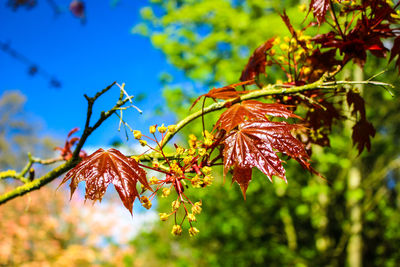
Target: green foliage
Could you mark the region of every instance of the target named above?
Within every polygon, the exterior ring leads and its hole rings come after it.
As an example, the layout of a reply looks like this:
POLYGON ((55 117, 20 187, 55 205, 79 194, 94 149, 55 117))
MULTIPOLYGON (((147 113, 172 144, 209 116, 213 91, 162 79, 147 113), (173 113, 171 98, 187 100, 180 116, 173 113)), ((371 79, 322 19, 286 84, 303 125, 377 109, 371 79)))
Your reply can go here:
POLYGON ((301 23, 305 14, 298 15, 297 1, 219 1, 207 0, 205 1, 163 1, 157 4, 143 8, 141 12, 144 22, 134 27, 133 32, 148 36, 154 46, 162 51, 173 65, 185 72, 186 76, 207 86, 217 83, 224 84, 230 84, 236 82, 253 49, 271 37, 290 34, 281 19, 277 10, 282 11, 284 6, 289 16, 293 17, 292 22, 295 26, 301 23))

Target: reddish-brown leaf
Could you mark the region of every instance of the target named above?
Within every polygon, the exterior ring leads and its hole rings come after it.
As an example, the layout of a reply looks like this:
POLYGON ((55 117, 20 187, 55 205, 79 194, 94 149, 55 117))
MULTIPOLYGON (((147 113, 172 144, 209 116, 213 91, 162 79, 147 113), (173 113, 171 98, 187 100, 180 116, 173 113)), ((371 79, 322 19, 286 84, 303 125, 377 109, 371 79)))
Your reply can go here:
POLYGON ((195 100, 190 108, 191 109, 195 106, 198 101, 203 97, 207 97, 216 100, 216 99, 220 99, 224 100, 231 99, 238 97, 239 95, 248 93, 250 91, 236 91, 235 87, 241 86, 254 84, 254 80, 249 80, 233 84, 219 88, 214 88, 212 89, 207 93, 200 96, 195 100))
POLYGON ((133 203, 136 198, 139 194, 136 188, 136 185, 138 181, 149 190, 152 190, 146 179, 146 173, 138 164, 134 159, 125 156, 119 151, 115 149, 110 149, 106 151, 102 149, 98 149, 98 150, 83 160, 74 168, 67 173, 62 181, 61 185, 71 179, 70 187, 71 191, 71 198, 80 181, 86 181, 86 188, 85 199, 96 200, 102 201, 101 200, 109 184, 112 183, 119 195, 125 207, 132 213, 133 203))
POLYGON ((351 113, 355 118, 357 115, 358 112, 363 120, 364 119, 366 118, 365 106, 365 102, 364 100, 359 93, 353 92, 351 89, 346 95, 346 97, 347 103, 349 107, 353 106, 353 108, 351 112, 351 113))
POLYGON ((272 181, 272 176, 274 175, 286 180, 285 173, 285 169, 283 168, 281 159, 277 155, 278 152, 283 153, 299 161, 304 167, 308 168, 308 156, 304 148, 304 145, 291 134, 292 130, 301 127, 297 125, 292 125, 285 122, 275 122, 265 121, 261 122, 245 122, 239 125, 239 129, 231 134, 224 141, 224 148, 223 152, 224 162, 224 173, 226 174, 230 167, 234 167, 234 172, 233 181, 238 182, 242 189, 244 196, 252 175, 250 171, 255 166, 266 175, 272 181), (235 171, 236 167, 240 169, 235 171))
POLYGON ((365 119, 360 119, 353 127, 352 137, 353 143, 357 148, 360 155, 364 148, 366 147, 368 151, 370 151, 371 145, 371 143, 370 138, 375 136, 376 131, 372 124, 365 119))
POLYGON ((325 21, 325 16, 327 12, 330 7, 330 0, 311 0, 310 5, 310 10, 313 10, 313 14, 314 16, 317 20, 318 24, 320 24, 325 21))
POLYGON ((271 116, 288 118, 290 117, 301 118, 293 113, 293 112, 287 109, 288 106, 281 104, 270 104, 264 103, 254 100, 249 100, 233 105, 229 108, 223 113, 221 115, 215 126, 216 128, 226 130, 224 131, 229 132, 241 123, 247 120, 258 120, 260 121, 267 120, 266 115, 271 116))
POLYGON ((259 74, 265 73, 265 68, 267 64, 266 56, 266 52, 272 48, 273 44, 274 38, 272 38, 268 40, 263 44, 257 48, 255 50, 250 58, 241 75, 240 80, 241 81, 253 80, 259 74))
POLYGON ((246 199, 246 193, 250 180, 251 182, 252 174, 252 168, 242 168, 238 166, 235 166, 233 170, 233 175, 232 184, 236 181, 239 185, 242 191, 244 199, 246 199))

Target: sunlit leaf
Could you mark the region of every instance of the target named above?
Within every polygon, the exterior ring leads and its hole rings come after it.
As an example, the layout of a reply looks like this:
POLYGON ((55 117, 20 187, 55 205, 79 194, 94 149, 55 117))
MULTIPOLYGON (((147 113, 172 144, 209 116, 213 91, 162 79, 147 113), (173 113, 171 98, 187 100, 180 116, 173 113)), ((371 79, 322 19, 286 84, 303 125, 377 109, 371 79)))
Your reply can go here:
POLYGON ((132 213, 133 203, 135 199, 140 196, 135 186, 138 181, 149 190, 152 190, 146 179, 146 173, 138 164, 134 159, 124 156, 122 153, 115 149, 110 149, 106 151, 102 149, 98 149, 98 150, 83 160, 74 168, 67 173, 62 181, 61 185, 70 180, 71 198, 80 181, 86 181, 86 188, 85 199, 96 200, 100 201, 105 193, 108 186, 112 183, 119 195, 125 207, 132 213))

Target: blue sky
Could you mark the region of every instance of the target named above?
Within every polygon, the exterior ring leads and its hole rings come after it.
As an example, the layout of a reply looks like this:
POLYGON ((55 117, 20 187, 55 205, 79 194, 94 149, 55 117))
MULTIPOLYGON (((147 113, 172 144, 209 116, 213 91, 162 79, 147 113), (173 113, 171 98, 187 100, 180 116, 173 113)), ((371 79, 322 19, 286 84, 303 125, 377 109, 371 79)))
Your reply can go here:
MULTIPOLYGON (((127 91, 134 96, 145 92, 148 98, 137 105, 149 115, 156 105, 162 104, 161 87, 158 78, 161 72, 166 71, 175 74, 179 73, 166 60, 162 53, 153 48, 148 38, 131 33, 131 29, 139 20, 139 9, 149 2, 121 0, 117 6, 111 7, 112 0, 85 0, 87 21, 84 25, 68 11, 69 0, 54 0, 65 11, 56 17, 46 0, 38 0, 38 5, 30 10, 21 9, 14 11, 5 7, 7 0, 0 0, 0 41, 9 45, 61 81, 62 86, 59 90, 49 86, 49 80, 37 75, 32 77, 27 74, 28 66, 16 60, 0 50, 0 94, 7 90, 17 89, 27 96, 26 110, 35 115, 43 129, 41 133, 49 133, 61 139, 65 137, 69 130, 75 127, 83 127, 86 111, 86 101, 83 97, 84 92, 90 96, 114 81, 125 82, 127 91)), ((87 144, 91 146, 107 145, 117 135, 118 119, 114 117, 89 139, 87 144)), ((148 129, 149 124, 162 122, 162 118, 149 119, 147 115, 140 115, 132 109, 125 117, 133 128, 148 129)), ((100 102, 97 111, 112 107, 120 92, 115 88, 100 102)), ((166 118, 167 122, 171 122, 171 118, 166 118)))

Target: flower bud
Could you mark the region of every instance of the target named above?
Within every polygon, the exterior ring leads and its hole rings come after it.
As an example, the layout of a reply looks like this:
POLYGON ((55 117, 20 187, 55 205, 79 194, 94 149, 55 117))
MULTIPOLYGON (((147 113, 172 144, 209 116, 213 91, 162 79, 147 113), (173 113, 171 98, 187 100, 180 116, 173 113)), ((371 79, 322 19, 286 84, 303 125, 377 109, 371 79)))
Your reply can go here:
POLYGON ((177 210, 178 209, 180 205, 180 201, 176 200, 171 203, 172 209, 173 210, 177 210))
POLYGON ((164 133, 168 130, 167 129, 164 125, 163 123, 159 128, 158 126, 158 130, 160 133, 164 133))
POLYGON ((140 199, 143 207, 147 208, 145 209, 150 209, 152 206, 152 204, 150 200, 149 200, 147 196, 142 196, 140 199))
POLYGON ((189 222, 193 222, 196 221, 196 218, 194 214, 190 213, 187 215, 189 222))
POLYGON ((175 235, 176 236, 181 235, 182 233, 182 227, 179 225, 174 225, 172 229, 171 234, 175 235))
POLYGON ((192 227, 189 229, 189 233, 191 237, 196 235, 200 232, 199 231, 196 227, 192 227))
POLYGON ((133 133, 135 139, 141 139, 142 135, 142 133, 138 130, 134 130, 133 133))
POLYGON ((162 197, 166 198, 167 197, 170 195, 171 191, 169 188, 163 188, 162 193, 162 197))
POLYGON ((200 214, 202 210, 201 206, 201 202, 196 202, 192 207, 191 209, 193 214, 196 215, 196 214, 200 214))
POLYGON ((147 145, 147 141, 143 140, 139 140, 139 141, 141 145, 142 146, 146 146, 147 145))
POLYGON ((156 182, 160 181, 154 176, 150 178, 150 183, 151 185, 156 184, 158 183, 156 182))
POLYGON ((172 133, 174 133, 176 130, 176 125, 169 125, 168 127, 168 131, 172 133))
POLYGON ((168 220, 169 216, 167 213, 159 213, 160 219, 161 221, 165 221, 168 220))

